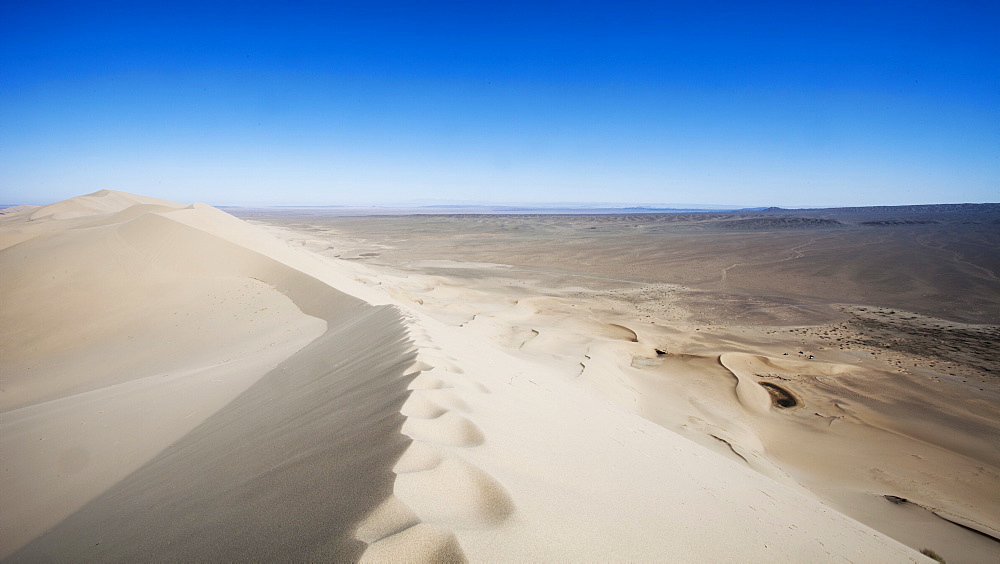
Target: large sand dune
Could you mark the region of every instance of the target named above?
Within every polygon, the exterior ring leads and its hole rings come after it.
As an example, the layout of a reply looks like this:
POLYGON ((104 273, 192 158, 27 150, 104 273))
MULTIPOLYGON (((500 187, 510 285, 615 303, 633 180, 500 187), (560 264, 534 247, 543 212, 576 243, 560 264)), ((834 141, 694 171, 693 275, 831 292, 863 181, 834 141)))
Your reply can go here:
MULTIPOLYGON (((769 345, 745 353, 721 347, 707 352, 690 328, 640 324, 593 310, 599 296, 582 300, 510 290, 490 292, 433 269, 420 273, 372 269, 308 251, 323 238, 277 237, 205 205, 186 206, 114 192, 101 192, 40 208, 24 209, 0 217, 0 370, 0 555, 15 560, 188 560, 203 559, 563 561, 924 561, 920 553, 840 512, 808 479, 788 475, 782 430, 797 429, 796 443, 818 428, 788 419, 757 380, 766 372, 783 388, 779 375, 804 372, 801 359, 784 359, 769 345), (728 451, 697 443, 705 434, 687 432, 664 412, 685 405, 700 407, 707 425, 728 451), (655 350, 653 343, 691 344, 690 355, 655 350)), ((902 416, 871 423, 885 414, 859 397, 843 411, 893 436, 914 436, 932 457, 936 442, 956 439, 932 424, 917 430, 902 416)), ((822 385, 861 388, 866 378, 839 380, 844 364, 828 360, 791 394, 822 412, 822 385)), ((965 503, 962 474, 949 512, 976 528, 996 516, 965 503)), ((979 460, 995 455, 985 436, 979 443, 961 435, 963 457, 979 460)), ((938 422, 988 409, 987 405, 935 413, 938 422)), ((495 265, 470 265, 474 269, 505 270, 495 265)))
POLYGON ((4 218, 4 235, 16 243, 2 250, 3 304, 2 487, 3 553, 26 559, 59 557, 100 560, 299 557, 360 554, 363 543, 354 539, 352 525, 392 490, 391 468, 404 446, 398 409, 406 394, 405 370, 414 353, 397 309, 369 304, 339 291, 259 250, 239 243, 259 237, 255 230, 210 207, 147 204, 145 199, 116 193, 100 193, 4 218))

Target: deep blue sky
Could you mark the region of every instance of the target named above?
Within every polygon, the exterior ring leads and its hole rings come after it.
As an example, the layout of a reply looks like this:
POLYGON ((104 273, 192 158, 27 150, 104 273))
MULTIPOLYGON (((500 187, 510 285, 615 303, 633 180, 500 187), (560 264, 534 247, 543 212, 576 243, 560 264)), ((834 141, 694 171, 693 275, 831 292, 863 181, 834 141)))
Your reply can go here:
POLYGON ((440 199, 505 202, 550 201, 810 206, 1000 201, 1000 2, 978 2, 453 2, 67 2, 0 0, 0 203, 44 203, 105 188, 215 204, 358 204, 440 199))

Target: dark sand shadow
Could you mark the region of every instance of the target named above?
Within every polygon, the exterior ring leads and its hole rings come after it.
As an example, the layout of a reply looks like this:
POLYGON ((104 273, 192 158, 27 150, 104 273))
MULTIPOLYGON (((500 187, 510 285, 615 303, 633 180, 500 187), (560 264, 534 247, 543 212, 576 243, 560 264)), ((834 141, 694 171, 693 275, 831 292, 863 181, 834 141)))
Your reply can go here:
POLYGON ((405 419, 399 412, 413 374, 404 374, 416 356, 398 311, 388 306, 372 306, 358 302, 344 309, 325 334, 274 369, 234 401, 120 483, 11 556, 11 561, 288 560, 357 560, 366 545, 353 537, 356 524, 391 493, 395 477, 391 469, 410 441, 399 431, 405 419))

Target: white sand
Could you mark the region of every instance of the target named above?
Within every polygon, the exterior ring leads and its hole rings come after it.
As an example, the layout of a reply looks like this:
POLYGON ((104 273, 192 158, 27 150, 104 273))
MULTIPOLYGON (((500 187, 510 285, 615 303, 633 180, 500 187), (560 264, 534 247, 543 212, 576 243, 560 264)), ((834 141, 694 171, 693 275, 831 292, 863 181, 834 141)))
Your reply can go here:
MULTIPOLYGON (((655 422, 655 405, 690 401, 622 385, 609 367, 629 363, 647 337, 640 329, 562 313, 570 304, 543 300, 503 307, 459 286, 443 287, 431 279, 391 281, 361 267, 315 255, 205 205, 185 206, 114 192, 99 193, 0 217, 0 370, 0 556, 83 560, 206 559, 318 559, 524 561, 926 561, 919 553, 844 515, 762 460, 756 469, 689 440, 655 422), (448 322, 462 316, 484 325, 473 331, 448 322), (583 349, 590 356, 584 367, 566 365, 583 349)), ((742 385, 746 371, 767 358, 749 355, 722 358, 739 384, 720 393, 735 394, 744 410, 724 432, 747 435, 772 410, 763 387, 742 385)))

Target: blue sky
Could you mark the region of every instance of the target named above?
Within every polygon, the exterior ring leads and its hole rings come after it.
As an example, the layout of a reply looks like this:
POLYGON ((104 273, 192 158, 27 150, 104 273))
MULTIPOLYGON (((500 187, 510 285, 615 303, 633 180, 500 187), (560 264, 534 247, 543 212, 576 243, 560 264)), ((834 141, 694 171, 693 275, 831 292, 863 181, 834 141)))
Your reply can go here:
POLYGON ((46 203, 108 187, 180 201, 220 204, 380 204, 432 199, 501 202, 591 202, 817 206, 1000 201, 1000 2, 382 2, 98 2, 1 1, 0 6, 0 203, 46 203))

